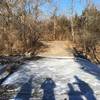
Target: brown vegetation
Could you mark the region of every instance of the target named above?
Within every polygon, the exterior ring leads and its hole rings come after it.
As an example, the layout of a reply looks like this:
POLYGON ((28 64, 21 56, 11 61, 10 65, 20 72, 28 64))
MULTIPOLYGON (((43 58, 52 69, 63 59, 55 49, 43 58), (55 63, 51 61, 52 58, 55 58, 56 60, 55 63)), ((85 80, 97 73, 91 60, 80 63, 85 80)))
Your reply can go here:
POLYGON ((63 15, 58 16, 57 13, 57 11, 58 9, 56 5, 54 8, 51 7, 52 10, 53 8, 52 12, 49 17, 50 18, 44 18, 42 19, 41 15, 45 13, 42 10, 41 6, 47 3, 50 5, 51 3, 52 5, 52 0, 7 0, 3 0, 1 1, 0 2, 0 54, 3 55, 24 55, 28 53, 32 54, 30 55, 35 55, 39 53, 43 47, 45 45, 41 44, 41 41, 46 41, 63 40, 67 40, 72 41, 75 43, 75 47, 78 48, 80 47, 83 51, 90 59, 92 58, 95 62, 99 62, 97 55, 99 54, 98 50, 100 43, 100 11, 98 11, 94 5, 88 6, 83 12, 81 16, 78 16, 77 13, 74 17, 73 12, 74 5, 73 4, 72 11, 72 18, 70 19, 63 15), (28 9, 27 7, 28 5, 28 9), (73 34, 74 32, 74 36, 73 34))

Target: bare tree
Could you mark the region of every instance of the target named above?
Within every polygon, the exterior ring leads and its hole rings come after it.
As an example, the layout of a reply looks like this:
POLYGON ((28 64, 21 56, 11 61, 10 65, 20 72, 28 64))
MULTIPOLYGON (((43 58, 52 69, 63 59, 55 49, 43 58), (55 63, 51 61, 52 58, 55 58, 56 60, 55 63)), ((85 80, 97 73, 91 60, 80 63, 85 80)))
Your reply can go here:
POLYGON ((72 1, 71 12, 71 30, 73 42, 75 41, 75 37, 74 26, 73 20, 74 14, 74 0, 70 0, 72 1))

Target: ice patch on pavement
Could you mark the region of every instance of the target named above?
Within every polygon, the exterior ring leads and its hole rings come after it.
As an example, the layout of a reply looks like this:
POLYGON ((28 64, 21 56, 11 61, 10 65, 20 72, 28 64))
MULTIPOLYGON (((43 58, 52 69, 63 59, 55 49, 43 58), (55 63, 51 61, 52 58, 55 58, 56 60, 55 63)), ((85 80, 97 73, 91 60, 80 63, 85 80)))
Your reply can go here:
MULTIPOLYGON (((65 58, 60 58, 62 59, 57 58, 53 59, 54 58, 43 58, 36 61, 33 61, 27 62, 27 64, 21 66, 21 68, 16 72, 9 77, 3 84, 4 85, 19 85, 24 84, 29 80, 30 76, 33 76, 33 80, 32 83, 35 89, 36 87, 40 88, 43 81, 48 77, 52 78, 56 85, 55 90, 55 95, 66 94, 67 96, 67 91, 69 91, 68 87, 68 83, 72 84, 76 82, 74 76, 76 76, 88 83, 92 88, 94 92, 95 93, 100 92, 100 80, 97 79, 94 74, 89 73, 85 71, 82 67, 85 67, 89 70, 95 71, 94 70, 98 71, 97 70, 90 62, 87 61, 86 63, 84 60, 78 60, 77 62, 75 59, 69 58, 71 59, 65 58), (81 63, 79 62, 81 61, 81 63)), ((76 87, 74 88, 77 90, 78 87, 76 87)), ((99 75, 98 77, 100 77, 99 75)))

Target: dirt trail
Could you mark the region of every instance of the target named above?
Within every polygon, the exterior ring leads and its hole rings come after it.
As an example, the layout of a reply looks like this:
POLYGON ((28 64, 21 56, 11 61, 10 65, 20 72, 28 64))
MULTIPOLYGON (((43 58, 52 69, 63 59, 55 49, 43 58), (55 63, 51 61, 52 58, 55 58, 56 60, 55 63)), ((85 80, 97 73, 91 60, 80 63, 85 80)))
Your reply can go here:
POLYGON ((50 41, 48 42, 43 42, 44 44, 48 46, 48 48, 46 48, 45 52, 41 53, 40 54, 40 55, 45 56, 72 56, 72 49, 71 51, 72 46, 70 42, 66 41, 50 41))

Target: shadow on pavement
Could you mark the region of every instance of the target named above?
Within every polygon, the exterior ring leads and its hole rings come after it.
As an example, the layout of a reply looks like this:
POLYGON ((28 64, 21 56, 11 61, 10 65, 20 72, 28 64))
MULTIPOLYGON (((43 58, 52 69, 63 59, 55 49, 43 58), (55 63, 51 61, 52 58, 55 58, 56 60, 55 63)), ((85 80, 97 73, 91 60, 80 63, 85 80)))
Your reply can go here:
POLYGON ((20 91, 15 98, 15 100, 30 100, 31 95, 32 91, 32 77, 30 77, 29 81, 22 86, 20 91))
POLYGON ((99 68, 96 64, 92 64, 94 63, 87 61, 89 60, 77 59, 76 57, 75 61, 82 66, 80 68, 84 71, 92 75, 96 76, 97 79, 100 80, 100 66, 99 68))
POLYGON ((43 90, 43 96, 42 100, 55 100, 54 89, 56 87, 55 83, 51 78, 47 78, 42 84, 41 87, 43 90))
POLYGON ((69 100, 84 100, 82 97, 84 96, 86 99, 87 100, 96 100, 96 96, 95 98, 94 93, 92 89, 87 83, 80 79, 76 76, 75 75, 76 82, 72 83, 68 83, 69 91, 68 92, 69 100), (78 90, 75 88, 75 84, 79 89, 78 90))
POLYGON ((75 77, 75 78, 77 82, 77 84, 83 96, 84 95, 87 99, 88 100, 96 100, 96 96, 95 98, 94 93, 92 89, 89 85, 90 84, 88 84, 82 80, 80 79, 76 76, 75 77))
POLYGON ((74 50, 73 54, 75 58, 75 61, 81 65, 82 66, 81 69, 82 69, 86 72, 95 76, 96 76, 96 78, 100 80, 100 67, 99 67, 95 64, 94 64, 88 59, 86 55, 83 55, 85 54, 81 51, 79 51, 75 48, 72 49, 74 50))
POLYGON ((73 86, 73 84, 69 83, 68 82, 69 91, 68 92, 69 100, 83 100, 81 96, 81 93, 80 92, 75 90, 73 86))

